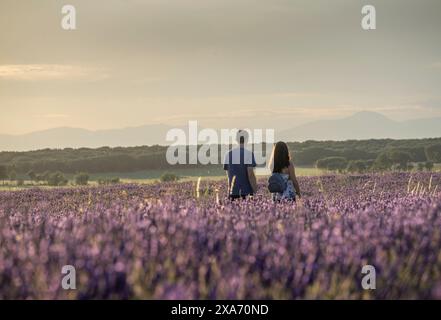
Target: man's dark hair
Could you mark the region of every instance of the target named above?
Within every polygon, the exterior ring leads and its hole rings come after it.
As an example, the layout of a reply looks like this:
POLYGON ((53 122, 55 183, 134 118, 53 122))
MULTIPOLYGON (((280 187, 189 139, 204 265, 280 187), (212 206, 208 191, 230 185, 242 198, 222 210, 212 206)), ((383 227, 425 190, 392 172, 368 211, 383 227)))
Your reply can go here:
POLYGON ((238 144, 245 144, 245 142, 246 142, 248 138, 248 134, 246 130, 238 130, 237 135, 238 140, 236 140, 240 143, 238 144))

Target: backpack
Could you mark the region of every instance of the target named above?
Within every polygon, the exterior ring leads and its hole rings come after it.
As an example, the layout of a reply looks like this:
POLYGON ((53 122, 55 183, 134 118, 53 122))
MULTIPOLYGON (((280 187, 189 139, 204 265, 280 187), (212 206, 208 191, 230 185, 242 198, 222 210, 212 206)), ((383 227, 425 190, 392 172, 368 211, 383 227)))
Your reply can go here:
POLYGON ((280 173, 274 173, 269 177, 268 182, 268 190, 272 193, 283 193, 287 187, 287 184, 285 180, 280 173))

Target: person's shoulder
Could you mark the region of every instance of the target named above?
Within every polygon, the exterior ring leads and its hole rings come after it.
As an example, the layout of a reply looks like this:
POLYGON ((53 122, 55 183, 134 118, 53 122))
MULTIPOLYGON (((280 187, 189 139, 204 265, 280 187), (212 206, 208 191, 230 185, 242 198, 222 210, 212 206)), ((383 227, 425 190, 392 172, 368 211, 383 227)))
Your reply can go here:
POLYGON ((230 162, 229 161, 229 159, 232 158, 232 150, 227 150, 229 151, 225 152, 224 157, 224 163, 230 162))
POLYGON ((240 148, 236 147, 234 147, 230 149, 225 153, 228 154, 232 154, 240 152, 240 148))
POLYGON ((254 155, 254 152, 251 150, 246 148, 242 148, 242 149, 245 154, 254 155))

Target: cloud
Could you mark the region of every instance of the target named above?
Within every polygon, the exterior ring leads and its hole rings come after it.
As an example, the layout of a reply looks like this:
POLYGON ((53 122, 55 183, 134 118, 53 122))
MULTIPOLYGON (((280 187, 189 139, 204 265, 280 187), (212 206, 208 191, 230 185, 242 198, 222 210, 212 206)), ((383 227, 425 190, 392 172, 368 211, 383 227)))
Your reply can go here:
POLYGON ((48 64, 10 64, 8 65, 0 65, 0 79, 13 80, 30 81, 53 80, 78 79, 86 79, 94 81, 106 78, 109 76, 101 70, 94 68, 89 68, 72 65, 48 64))

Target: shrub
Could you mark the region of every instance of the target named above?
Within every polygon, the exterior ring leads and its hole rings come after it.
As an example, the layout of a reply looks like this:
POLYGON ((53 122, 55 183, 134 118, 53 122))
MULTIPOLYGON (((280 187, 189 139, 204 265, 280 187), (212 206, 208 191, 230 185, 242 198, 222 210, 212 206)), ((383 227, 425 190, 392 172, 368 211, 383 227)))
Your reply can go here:
POLYGON ((409 153, 403 151, 397 150, 390 150, 387 155, 395 167, 396 169, 406 171, 404 170, 408 170, 408 164, 411 160, 411 157, 409 153))
POLYGON ((373 168, 380 171, 385 171, 393 169, 394 170, 405 171, 410 169, 408 165, 411 160, 411 155, 407 152, 397 149, 391 149, 393 150, 388 150, 381 153, 375 160, 373 168))
POLYGON ((110 180, 110 181, 112 184, 116 184, 120 183, 120 178, 119 177, 115 177, 110 180))
POLYGON ((425 148, 425 151, 427 160, 434 162, 441 162, 441 144, 434 144, 436 145, 429 146, 425 148))
POLYGON ((425 162, 425 167, 427 171, 429 171, 433 170, 434 166, 434 163, 430 161, 426 161, 428 162, 425 162))
POLYGON ((116 184, 120 183, 120 179, 119 177, 116 177, 112 178, 102 178, 98 180, 98 184, 101 185, 105 185, 116 184))
POLYGON ((369 169, 369 164, 365 161, 361 160, 350 160, 346 168, 347 171, 353 173, 362 173, 369 169))
POLYGON ((48 185, 53 186, 63 186, 67 184, 68 182, 68 181, 61 172, 54 172, 56 173, 49 174, 47 180, 48 185))
POLYGON ((337 171, 341 172, 347 167, 348 163, 349 162, 345 159, 347 158, 339 157, 326 157, 328 158, 321 159, 317 161, 316 165, 318 169, 324 169, 333 171, 337 171))
POLYGON ((165 172, 165 173, 161 175, 160 180, 162 182, 170 182, 177 181, 179 180, 179 176, 173 173, 167 172, 165 172))
POLYGON ((373 169, 381 171, 390 170, 393 164, 393 163, 388 156, 389 155, 385 152, 384 152, 379 155, 378 156, 374 162, 373 167, 373 169))
POLYGON ((87 185, 89 180, 89 175, 86 173, 80 173, 76 175, 74 179, 76 185, 87 185))
POLYGON ((50 171, 45 171, 42 175, 38 175, 37 179, 40 181, 48 181, 50 179, 51 173, 50 171))
POLYGON ((4 185, 4 179, 5 181, 8 177, 8 171, 6 166, 0 165, 0 180, 2 180, 4 185))
POLYGON ((11 170, 9 173, 9 179, 10 181, 14 181, 17 180, 17 174, 15 170, 11 170))
POLYGON ((31 181, 37 181, 37 177, 36 173, 32 170, 30 170, 27 174, 29 177, 31 181))

